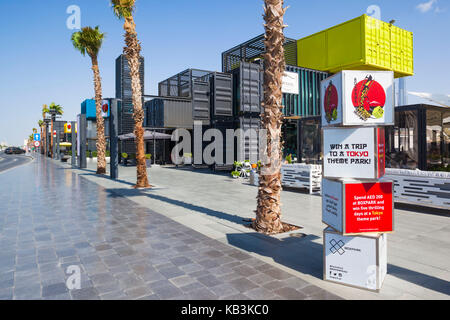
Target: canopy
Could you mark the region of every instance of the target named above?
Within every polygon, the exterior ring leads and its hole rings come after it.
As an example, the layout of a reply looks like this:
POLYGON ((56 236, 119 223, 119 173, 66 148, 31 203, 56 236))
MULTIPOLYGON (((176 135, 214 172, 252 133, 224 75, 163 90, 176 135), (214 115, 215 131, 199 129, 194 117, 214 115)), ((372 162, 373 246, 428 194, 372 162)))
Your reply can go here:
MULTIPOLYGON (((163 133, 152 131, 146 130, 144 133, 144 140, 169 140, 171 139, 171 135, 163 133)), ((135 140, 135 134, 133 133, 128 133, 130 134, 119 135, 118 138, 123 141, 126 140, 135 140)))

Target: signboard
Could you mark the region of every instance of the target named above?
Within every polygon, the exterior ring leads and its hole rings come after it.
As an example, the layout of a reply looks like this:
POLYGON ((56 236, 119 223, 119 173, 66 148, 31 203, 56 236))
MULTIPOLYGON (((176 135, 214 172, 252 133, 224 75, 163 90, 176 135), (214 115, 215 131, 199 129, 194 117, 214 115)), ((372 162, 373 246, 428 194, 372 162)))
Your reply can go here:
POLYGON ((345 70, 326 79, 321 82, 322 127, 333 126, 337 126, 394 125, 394 76, 392 71, 363 71, 345 70))
POLYGON ((64 133, 71 133, 72 131, 71 125, 70 122, 68 122, 64 124, 64 133))
POLYGON ((34 141, 41 141, 41 135, 38 133, 36 133, 32 136, 34 137, 34 141))
POLYGON ((298 95, 299 93, 299 77, 298 73, 285 71, 282 78, 282 93, 294 94, 298 95))
POLYGON ((109 117, 110 107, 110 101, 105 99, 106 100, 102 100, 101 115, 104 118, 109 117))
POLYGON ((35 147, 39 147, 40 145, 40 141, 34 141, 34 145, 35 147))
POLYGON ((369 232, 385 233, 393 231, 393 182, 389 181, 378 182, 376 181, 370 181, 360 182, 352 180, 335 180, 323 179, 322 186, 322 222, 328 225, 343 235, 352 235, 369 232))
POLYGON ((324 229, 324 259, 323 257, 324 264, 323 273, 324 280, 330 281, 374 291, 379 291, 387 272, 387 253, 386 246, 387 234, 379 234, 360 236, 344 236, 335 232, 330 228, 324 229))
POLYGON ((324 155, 323 164, 323 177, 341 178, 378 179, 385 174, 385 145, 384 128, 364 127, 358 128, 323 128, 324 155))

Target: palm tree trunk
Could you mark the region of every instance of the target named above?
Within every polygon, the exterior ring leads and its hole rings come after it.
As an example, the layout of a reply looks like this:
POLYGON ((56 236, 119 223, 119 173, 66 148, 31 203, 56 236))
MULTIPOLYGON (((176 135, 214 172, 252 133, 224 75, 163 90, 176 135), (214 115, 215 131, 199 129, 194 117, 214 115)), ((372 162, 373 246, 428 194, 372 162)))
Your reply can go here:
POLYGON ((281 162, 282 158, 281 149, 282 101, 282 77, 285 69, 284 52, 283 18, 285 10, 283 7, 283 0, 265 0, 265 44, 266 52, 264 56, 264 98, 262 120, 261 118, 263 128, 267 133, 267 147, 266 154, 270 162, 263 165, 259 181, 256 216, 253 226, 258 232, 271 233, 277 233, 283 231, 283 225, 281 221, 280 199, 281 191, 281 162))
POLYGON ((106 174, 106 159, 105 155, 106 151, 106 142, 105 135, 104 120, 102 116, 102 91, 101 80, 98 63, 97 57, 91 57, 92 61, 92 68, 94 75, 95 100, 96 102, 96 114, 97 136, 97 140, 96 144, 97 152, 97 174, 106 174))
POLYGON ((133 118, 135 122, 134 135, 135 133, 137 172, 137 182, 134 188, 143 188, 150 187, 147 175, 147 168, 145 158, 144 129, 143 130, 144 111, 142 105, 142 91, 139 72, 140 64, 139 60, 141 47, 137 38, 137 34, 135 30, 135 24, 132 16, 125 18, 124 30, 125 28, 125 39, 126 47, 124 48, 124 52, 127 58, 130 69, 131 84, 132 90, 132 101, 134 108, 133 118))

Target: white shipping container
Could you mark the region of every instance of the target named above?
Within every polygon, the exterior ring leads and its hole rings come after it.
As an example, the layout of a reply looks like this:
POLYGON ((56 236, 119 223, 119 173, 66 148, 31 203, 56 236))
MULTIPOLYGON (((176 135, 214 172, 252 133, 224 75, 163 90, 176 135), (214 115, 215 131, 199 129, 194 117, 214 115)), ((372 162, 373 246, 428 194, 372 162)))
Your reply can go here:
POLYGON ((378 292, 381 288, 387 272, 387 235, 378 233, 361 236, 343 236, 329 227, 324 230, 323 239, 324 240, 323 275, 324 280, 350 286, 378 292))

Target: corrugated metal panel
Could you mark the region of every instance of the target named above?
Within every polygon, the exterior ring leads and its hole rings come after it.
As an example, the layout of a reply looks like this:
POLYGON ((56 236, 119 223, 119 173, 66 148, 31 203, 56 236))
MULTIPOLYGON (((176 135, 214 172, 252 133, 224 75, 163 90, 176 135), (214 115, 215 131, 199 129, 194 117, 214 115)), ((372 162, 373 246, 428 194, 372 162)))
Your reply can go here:
POLYGON ((238 144, 238 148, 240 148, 240 157, 239 161, 249 160, 254 163, 259 159, 259 131, 261 127, 261 121, 259 117, 239 117, 239 128, 244 131, 238 144))
POLYGON ((242 62, 240 66, 240 107, 238 111, 243 112, 256 113, 260 113, 261 111, 262 92, 261 67, 257 64, 242 62))
POLYGON ((299 78, 299 95, 284 93, 283 96, 283 114, 286 116, 307 116, 320 115, 320 82, 324 79, 328 77, 328 73, 304 68, 294 66, 286 65, 286 71, 297 73, 299 78))
POLYGON ((227 138, 227 132, 226 134, 227 129, 233 129, 234 133, 234 121, 215 121, 213 124, 213 128, 217 129, 221 132, 223 139, 223 157, 221 160, 221 164, 216 163, 212 166, 214 170, 226 170, 230 171, 233 167, 235 156, 231 157, 231 155, 235 153, 234 136, 233 136, 232 140, 228 141, 227 138), (229 162, 227 162, 227 154, 231 158, 229 162))
POLYGON ((204 120, 204 123, 209 122, 210 118, 210 87, 209 82, 201 81, 197 80, 193 80, 192 85, 193 86, 192 91, 192 118, 195 120, 204 120))
POLYGON ((145 103, 147 114, 147 120, 146 122, 148 127, 159 128, 182 128, 191 129, 193 128, 192 109, 192 105, 191 101, 187 100, 165 99, 156 98, 145 103))
POLYGON ((211 91, 212 95, 211 99, 213 116, 226 116, 230 117, 233 116, 232 91, 232 76, 231 74, 215 72, 211 78, 211 91))

